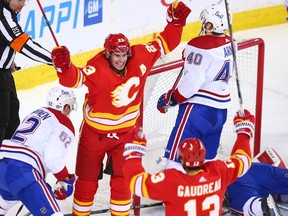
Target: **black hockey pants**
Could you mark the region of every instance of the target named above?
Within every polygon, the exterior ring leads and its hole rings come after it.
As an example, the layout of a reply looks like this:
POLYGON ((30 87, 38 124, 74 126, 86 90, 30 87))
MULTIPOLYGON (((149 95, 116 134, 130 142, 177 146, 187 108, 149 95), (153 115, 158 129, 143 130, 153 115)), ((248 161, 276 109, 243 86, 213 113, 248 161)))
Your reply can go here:
POLYGON ((1 145, 3 140, 6 139, 10 139, 13 134, 17 128, 20 122, 19 115, 19 101, 17 97, 17 94, 14 79, 9 69, 0 69, 0 147, 1 145))

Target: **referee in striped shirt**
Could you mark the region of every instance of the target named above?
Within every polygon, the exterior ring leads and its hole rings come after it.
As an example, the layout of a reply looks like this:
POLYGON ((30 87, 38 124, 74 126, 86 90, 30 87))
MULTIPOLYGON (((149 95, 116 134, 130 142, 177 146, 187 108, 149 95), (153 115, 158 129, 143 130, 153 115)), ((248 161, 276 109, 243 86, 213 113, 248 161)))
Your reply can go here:
POLYGON ((19 115, 19 102, 12 73, 13 71, 17 70, 16 65, 14 62, 16 52, 18 52, 33 60, 49 65, 53 66, 50 52, 37 43, 32 40, 30 36, 23 31, 17 20, 17 15, 22 9, 26 1, 27 0, 0 0, 0 104, 0 147, 3 139, 10 139, 20 122, 19 115))

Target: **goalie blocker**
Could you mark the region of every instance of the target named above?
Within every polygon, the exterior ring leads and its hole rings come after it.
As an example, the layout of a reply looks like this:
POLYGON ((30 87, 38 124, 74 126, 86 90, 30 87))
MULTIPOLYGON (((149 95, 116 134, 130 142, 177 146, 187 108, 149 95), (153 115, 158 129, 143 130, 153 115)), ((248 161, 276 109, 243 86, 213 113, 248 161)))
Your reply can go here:
POLYGON ((285 164, 283 160, 279 155, 272 147, 268 147, 267 149, 262 152, 261 152, 254 157, 253 161, 256 162, 265 163, 274 166, 284 168, 286 168, 285 164))

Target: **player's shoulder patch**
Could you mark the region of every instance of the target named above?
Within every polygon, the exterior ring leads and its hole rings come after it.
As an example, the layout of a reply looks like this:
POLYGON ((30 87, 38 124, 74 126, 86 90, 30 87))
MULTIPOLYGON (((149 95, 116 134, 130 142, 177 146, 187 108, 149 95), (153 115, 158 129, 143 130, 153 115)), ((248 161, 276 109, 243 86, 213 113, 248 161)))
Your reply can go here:
POLYGON ((216 48, 220 46, 224 45, 228 43, 230 43, 230 38, 226 35, 220 36, 204 35, 206 36, 202 36, 196 37, 191 40, 187 43, 188 45, 193 46, 200 49, 211 49, 216 48))
POLYGON ((47 111, 48 109, 51 113, 55 114, 54 115, 62 125, 66 126, 75 136, 75 129, 70 119, 59 111, 55 110, 51 108, 47 108, 47 111))

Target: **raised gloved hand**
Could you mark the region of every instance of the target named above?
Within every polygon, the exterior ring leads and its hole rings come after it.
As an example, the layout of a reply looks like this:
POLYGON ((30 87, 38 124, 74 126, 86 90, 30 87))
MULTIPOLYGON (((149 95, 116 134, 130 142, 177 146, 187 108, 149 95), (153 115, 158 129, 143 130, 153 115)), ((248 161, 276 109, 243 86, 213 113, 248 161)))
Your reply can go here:
POLYGON ((55 188, 54 193, 55 198, 58 200, 63 200, 70 196, 73 192, 74 188, 75 176, 74 174, 69 174, 67 178, 66 179, 61 181, 57 181, 54 187, 55 188))
POLYGON ((162 113, 166 113, 171 106, 174 106, 178 104, 178 102, 173 99, 172 96, 172 95, 174 91, 175 90, 171 89, 166 93, 161 95, 159 99, 158 100, 157 105, 157 109, 162 113))
POLYGON ((242 133, 247 134, 251 139, 254 135, 254 127, 255 119, 254 115, 252 115, 249 111, 245 109, 243 114, 238 111, 235 115, 234 120, 233 120, 236 133, 238 134, 242 133))
POLYGON ((123 156, 124 156, 126 160, 128 159, 135 158, 139 158, 146 154, 147 153, 146 144, 146 140, 142 127, 136 126, 135 126, 133 130, 133 143, 129 143, 125 144, 123 156))
POLYGON ((186 19, 190 13, 191 11, 191 9, 184 4, 184 3, 180 1, 180 2, 177 1, 169 5, 168 10, 167 8, 167 13, 166 18, 167 22, 171 22, 172 23, 176 26, 185 26, 186 24, 186 19))
POLYGON ((65 69, 67 69, 69 68, 71 64, 70 53, 67 47, 65 46, 61 46, 59 47, 55 47, 52 51, 51 56, 53 64, 57 71, 57 72, 61 73, 65 71, 65 69))

